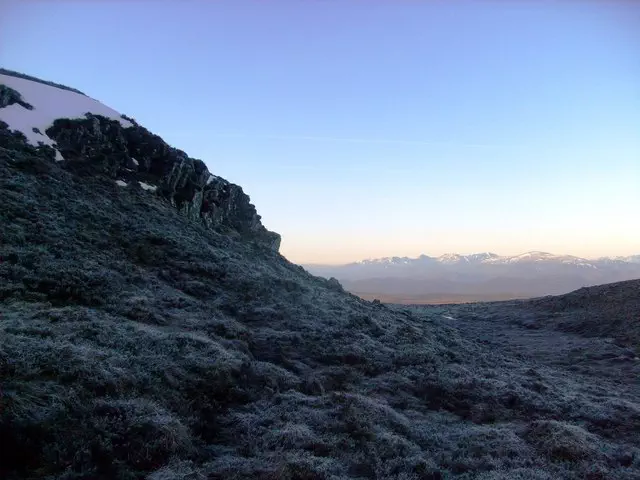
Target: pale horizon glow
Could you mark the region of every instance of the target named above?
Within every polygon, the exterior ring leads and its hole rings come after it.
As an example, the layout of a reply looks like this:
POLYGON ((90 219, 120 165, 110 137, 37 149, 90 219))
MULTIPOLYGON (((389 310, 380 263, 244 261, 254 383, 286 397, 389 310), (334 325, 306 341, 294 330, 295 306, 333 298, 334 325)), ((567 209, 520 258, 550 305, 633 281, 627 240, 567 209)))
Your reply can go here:
MULTIPOLYGON (((400 242, 400 248, 395 242, 366 248, 370 243, 364 243, 357 247, 357 241, 346 246, 334 242, 324 248, 329 253, 325 257, 302 250, 290 249, 288 253, 282 252, 288 259, 301 264, 340 265, 357 261, 390 257, 403 257, 416 258, 423 254, 434 257, 452 253, 465 255, 488 252, 503 256, 513 256, 532 251, 539 251, 559 255, 569 255, 589 259, 595 259, 603 257, 632 256, 640 254, 638 242, 630 238, 623 248, 604 250, 601 245, 606 245, 608 239, 605 233, 587 242, 573 235, 574 246, 570 249, 566 249, 566 237, 554 242, 551 236, 554 232, 531 232, 531 237, 528 243, 514 241, 515 235, 504 231, 502 237, 498 234, 492 239, 488 234, 480 239, 477 231, 473 232, 455 231, 438 236, 433 242, 426 241, 422 246, 416 242, 400 242), (442 244, 447 245, 443 249, 442 244)), ((308 244, 313 241, 309 239, 308 244)))
POLYGON ((212 173, 242 186, 255 204, 265 226, 282 235, 281 253, 295 263, 338 264, 372 258, 488 252, 511 256, 534 250, 591 258, 640 254, 640 2, 617 1, 587 2, 490 1, 432 2, 265 2, 237 0, 151 3, 139 0, 123 2, 6 0, 0 18, 1 66, 71 86, 132 118, 176 147, 205 162, 212 173), (92 32, 78 41, 78 25, 92 32), (73 46, 50 52, 52 38, 59 45, 73 46))

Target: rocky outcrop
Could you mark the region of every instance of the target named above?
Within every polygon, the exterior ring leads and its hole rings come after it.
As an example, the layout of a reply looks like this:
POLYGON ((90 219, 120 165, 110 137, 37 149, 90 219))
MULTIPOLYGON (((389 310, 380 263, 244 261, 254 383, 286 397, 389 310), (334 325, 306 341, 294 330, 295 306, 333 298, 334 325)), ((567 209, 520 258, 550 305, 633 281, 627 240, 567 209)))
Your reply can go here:
POLYGON ((33 110, 33 106, 23 100, 19 92, 3 84, 0 84, 0 109, 16 103, 29 110, 33 110))
POLYGON ((52 147, 42 144, 36 147, 29 144, 24 134, 20 132, 10 130, 6 122, 0 120, 0 153, 8 154, 13 151, 35 155, 48 161, 54 161, 55 157, 55 151, 52 147))
POLYGON ((202 160, 191 158, 184 152, 168 145, 161 138, 134 122, 132 127, 124 128, 118 121, 87 113, 84 119, 58 119, 45 133, 53 140, 71 168, 76 168, 91 174, 102 174, 130 185, 141 185, 148 190, 152 190, 170 202, 184 215, 195 221, 201 221, 210 228, 239 234, 277 251, 280 245, 280 235, 267 230, 261 223, 261 218, 242 188, 210 173, 202 160))

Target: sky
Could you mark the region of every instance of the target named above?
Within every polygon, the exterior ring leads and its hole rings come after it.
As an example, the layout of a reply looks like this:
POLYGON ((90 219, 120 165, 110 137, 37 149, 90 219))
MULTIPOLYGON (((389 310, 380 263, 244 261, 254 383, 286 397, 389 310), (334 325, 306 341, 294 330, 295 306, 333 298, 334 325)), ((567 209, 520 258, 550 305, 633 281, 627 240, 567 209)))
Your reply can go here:
POLYGON ((74 87, 129 116, 189 155, 204 160, 211 172, 242 186, 257 208, 266 227, 282 235, 282 254, 296 263, 343 263, 368 258, 485 252, 509 255, 535 250, 591 256, 640 254, 640 2, 594 1, 324 1, 0 0, 0 66, 74 87))

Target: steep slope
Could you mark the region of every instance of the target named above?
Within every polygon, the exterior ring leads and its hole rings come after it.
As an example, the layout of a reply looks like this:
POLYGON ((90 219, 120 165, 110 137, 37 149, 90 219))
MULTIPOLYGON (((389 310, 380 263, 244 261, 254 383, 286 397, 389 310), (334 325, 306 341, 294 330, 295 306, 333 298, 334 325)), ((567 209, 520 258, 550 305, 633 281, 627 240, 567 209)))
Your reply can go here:
POLYGON ((51 146, 31 146, 25 137, 0 125, 0 392, 0 477, 10 479, 231 479, 235 478, 290 479, 388 478, 407 479, 471 478, 510 479, 602 478, 633 479, 640 475, 640 405, 632 393, 580 382, 517 358, 506 358, 463 338, 431 316, 371 303, 344 292, 337 282, 315 277, 282 257, 240 188, 212 176, 195 160, 170 147, 135 123, 126 128, 117 120, 91 115, 84 119, 57 119, 45 130, 65 159, 57 163, 51 146), (218 200, 220 212, 200 212, 206 199, 218 200), (140 181, 158 187, 155 192, 138 187, 140 181))
POLYGON ((118 121, 123 128, 132 126, 131 122, 121 117, 119 113, 95 100, 77 92, 56 87, 24 78, 4 74, 0 74, 0 81, 5 100, 1 101, 0 120, 6 122, 11 130, 17 130, 24 134, 30 144, 36 146, 40 143, 54 147, 56 154, 56 160, 64 160, 54 140, 45 132, 57 118, 81 118, 88 112, 118 121))
POLYGON ((255 208, 240 187, 210 173, 202 160, 190 158, 184 151, 173 148, 129 118, 79 92, 9 75, 0 75, 0 84, 10 99, 0 109, 0 124, 30 145, 37 146, 42 155, 53 156, 58 161, 65 160, 65 167, 85 176, 107 175, 120 186, 138 188, 158 193, 168 200, 184 215, 194 220, 200 219, 211 228, 225 229, 267 244, 275 250, 279 250, 280 236, 265 229, 255 208))

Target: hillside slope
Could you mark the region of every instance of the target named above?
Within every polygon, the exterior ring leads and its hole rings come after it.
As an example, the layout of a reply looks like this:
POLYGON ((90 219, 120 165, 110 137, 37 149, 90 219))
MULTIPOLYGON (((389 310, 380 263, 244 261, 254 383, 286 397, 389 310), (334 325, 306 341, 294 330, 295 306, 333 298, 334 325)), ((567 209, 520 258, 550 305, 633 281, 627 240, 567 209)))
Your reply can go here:
POLYGON ((0 390, 0 479, 338 479, 342 478, 427 479, 456 478, 517 479, 598 478, 633 479, 640 477, 640 402, 634 393, 599 386, 598 379, 580 381, 516 357, 506 357, 460 335, 432 315, 371 303, 344 292, 338 283, 312 276, 277 253, 278 235, 266 230, 242 189, 208 173, 202 163, 169 146, 140 126, 91 114, 82 119, 57 119, 46 130, 65 160, 57 162, 51 146, 31 146, 25 136, 0 123, 0 390), (210 199, 211 210, 201 208, 210 199))
POLYGON ((640 279, 583 288, 562 296, 534 299, 523 303, 524 307, 539 312, 547 317, 541 323, 565 331, 578 333, 585 336, 597 336, 614 338, 622 344, 638 348, 640 353, 640 279))

